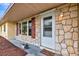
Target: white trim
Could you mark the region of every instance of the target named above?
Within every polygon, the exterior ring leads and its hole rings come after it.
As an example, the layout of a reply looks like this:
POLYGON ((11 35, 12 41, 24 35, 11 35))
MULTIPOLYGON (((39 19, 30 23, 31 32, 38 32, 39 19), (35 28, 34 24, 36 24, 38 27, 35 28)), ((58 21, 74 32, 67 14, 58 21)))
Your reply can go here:
POLYGON ((28 28, 29 30, 28 25, 28 21, 30 20, 27 20, 27 36, 29 36, 28 30, 29 32, 28 28))
MULTIPOLYGON (((49 48, 51 49, 54 49, 55 50, 56 43, 56 39, 55 28, 55 9, 52 10, 48 11, 41 14, 41 41, 40 42, 42 46, 42 44, 43 32, 43 18, 48 16, 52 16, 53 20, 52 21, 52 31, 53 35, 52 33, 52 38, 51 39, 55 41, 51 43, 55 43, 54 44, 53 48, 49 48)), ((47 38, 46 36, 45 40, 47 38)), ((50 47, 46 47, 48 48, 50 47)), ((47 46, 47 45, 46 44, 46 46, 47 46)))
POLYGON ((25 19, 23 21, 17 22, 21 24, 21 36, 22 34, 22 24, 23 22, 27 22, 27 35, 25 36, 31 37, 29 34, 28 22, 32 19, 29 18, 25 19))

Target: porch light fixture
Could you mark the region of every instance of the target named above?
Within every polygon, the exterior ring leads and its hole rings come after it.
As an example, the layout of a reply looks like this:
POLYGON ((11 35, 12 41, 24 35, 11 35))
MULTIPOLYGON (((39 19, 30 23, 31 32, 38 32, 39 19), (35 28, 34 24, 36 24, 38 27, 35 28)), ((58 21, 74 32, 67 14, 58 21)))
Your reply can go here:
POLYGON ((63 13, 60 13, 59 18, 59 20, 62 20, 63 16, 63 13))
POLYGON ((60 17, 63 17, 63 13, 62 14, 61 12, 60 17))

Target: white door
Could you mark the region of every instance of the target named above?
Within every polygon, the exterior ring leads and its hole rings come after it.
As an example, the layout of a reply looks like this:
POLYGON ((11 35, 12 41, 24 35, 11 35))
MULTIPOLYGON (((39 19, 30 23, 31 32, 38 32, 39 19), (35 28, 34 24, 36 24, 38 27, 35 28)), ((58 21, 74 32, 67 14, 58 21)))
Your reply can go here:
POLYGON ((55 49, 55 17, 54 13, 50 12, 42 15, 41 24, 41 46, 46 47, 51 49, 55 49))

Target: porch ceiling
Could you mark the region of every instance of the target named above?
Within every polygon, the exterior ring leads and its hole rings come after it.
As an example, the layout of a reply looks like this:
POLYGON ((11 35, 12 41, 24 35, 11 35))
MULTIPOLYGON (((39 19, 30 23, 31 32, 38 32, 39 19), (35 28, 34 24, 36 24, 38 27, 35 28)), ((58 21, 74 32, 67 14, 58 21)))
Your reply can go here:
POLYGON ((55 7, 61 5, 60 3, 15 3, 12 7, 7 13, 4 17, 3 19, 10 21, 17 21, 23 19, 23 18, 32 16, 40 13, 44 11, 55 7))

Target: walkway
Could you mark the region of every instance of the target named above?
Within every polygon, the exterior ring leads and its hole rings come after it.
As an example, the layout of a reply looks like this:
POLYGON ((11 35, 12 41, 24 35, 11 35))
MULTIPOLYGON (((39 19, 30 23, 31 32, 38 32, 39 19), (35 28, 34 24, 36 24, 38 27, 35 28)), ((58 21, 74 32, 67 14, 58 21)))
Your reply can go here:
POLYGON ((25 51, 17 47, 11 43, 6 39, 0 36, 0 56, 23 56, 27 54, 25 51))

